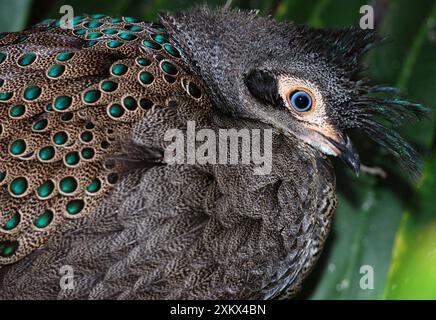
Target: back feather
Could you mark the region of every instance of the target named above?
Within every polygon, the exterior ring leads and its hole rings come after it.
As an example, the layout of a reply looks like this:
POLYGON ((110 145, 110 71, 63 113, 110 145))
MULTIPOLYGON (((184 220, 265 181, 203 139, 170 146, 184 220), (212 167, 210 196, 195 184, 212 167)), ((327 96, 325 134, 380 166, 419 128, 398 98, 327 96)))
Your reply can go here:
POLYGON ((23 32, 0 34, 0 265, 15 262, 44 244, 64 220, 80 218, 90 213, 105 197, 119 178, 121 163, 116 161, 122 154, 122 146, 128 144, 128 137, 132 124, 143 118, 151 109, 166 107, 168 98, 175 95, 184 95, 196 102, 200 101, 202 96, 199 86, 185 71, 180 52, 172 42, 163 25, 145 23, 132 17, 114 18, 98 15, 75 17, 73 30, 61 29, 58 21, 47 21, 23 32))

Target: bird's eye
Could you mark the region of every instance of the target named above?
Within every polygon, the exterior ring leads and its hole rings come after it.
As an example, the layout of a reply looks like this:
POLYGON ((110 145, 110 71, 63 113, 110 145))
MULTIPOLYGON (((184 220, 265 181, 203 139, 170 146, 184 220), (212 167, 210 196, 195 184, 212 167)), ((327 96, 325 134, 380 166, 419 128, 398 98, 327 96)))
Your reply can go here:
POLYGON ((305 112, 309 111, 312 107, 313 103, 311 95, 305 91, 301 90, 297 90, 297 91, 292 92, 289 97, 292 107, 298 112, 305 112))

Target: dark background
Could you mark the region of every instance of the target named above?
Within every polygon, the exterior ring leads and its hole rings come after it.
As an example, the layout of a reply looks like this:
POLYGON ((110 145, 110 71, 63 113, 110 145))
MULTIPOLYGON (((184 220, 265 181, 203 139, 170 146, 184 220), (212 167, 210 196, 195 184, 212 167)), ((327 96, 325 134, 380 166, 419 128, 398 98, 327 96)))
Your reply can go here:
MULTIPOLYGON (((407 179, 390 156, 361 135, 354 139, 364 164, 383 168, 387 174, 386 178, 364 174, 357 178, 341 164, 337 164, 339 195, 340 204, 336 214, 332 233, 321 261, 306 283, 300 299, 436 299, 436 163, 435 116, 430 120, 416 124, 409 124, 400 130, 416 147, 424 157, 424 168, 422 177, 416 183, 407 179), (374 272, 374 288, 365 290, 359 286, 361 266, 370 266, 374 272)), ((278 0, 260 1, 234 0, 232 6, 241 8, 258 9, 262 15, 270 14, 280 20, 287 20, 319 27, 358 25, 360 17, 359 8, 366 3, 374 6, 376 27, 381 35, 388 36, 388 41, 370 54, 366 62, 368 69, 363 73, 380 83, 399 87, 408 98, 432 107, 436 105, 436 0, 384 0, 374 1, 352 0, 278 0)), ((100 1, 78 0, 0 0, 0 31, 16 31, 47 18, 60 18, 59 8, 64 4, 72 5, 75 15, 86 13, 100 13, 139 17, 146 20, 157 20, 157 11, 184 9, 205 1, 173 0, 112 0, 100 1)), ((225 1, 207 1, 210 6, 224 5, 225 1)))

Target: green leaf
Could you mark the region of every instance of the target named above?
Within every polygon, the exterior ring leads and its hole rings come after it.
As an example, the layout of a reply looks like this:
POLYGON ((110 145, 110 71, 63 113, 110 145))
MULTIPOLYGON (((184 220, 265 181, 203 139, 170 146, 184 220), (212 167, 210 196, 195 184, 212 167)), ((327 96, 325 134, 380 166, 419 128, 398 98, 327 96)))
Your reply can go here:
MULTIPOLYGON (((384 297, 388 299, 436 299, 436 210, 434 206, 434 198, 436 187, 436 166, 435 139, 436 122, 427 121, 404 131, 408 138, 428 148, 433 146, 433 156, 426 161, 422 180, 413 197, 411 197, 402 219, 401 225, 396 237, 389 277, 384 297)), ((403 44, 409 51, 395 58, 403 62, 397 72, 398 76, 398 84, 406 90, 410 96, 431 106, 436 104, 436 92, 433 87, 436 80, 436 33, 435 29, 436 15, 436 3, 432 1, 423 1, 413 14, 416 24, 399 21, 411 13, 406 3, 401 2, 401 6, 396 7, 397 24, 409 24, 414 30, 414 34, 410 36, 409 45, 403 44)), ((401 34, 396 40, 400 41, 406 41, 401 34)))
POLYGON ((276 12, 276 18, 280 20, 288 20, 293 21, 296 23, 307 23, 312 26, 317 27, 326 27, 339 26, 356 25, 359 20, 359 8, 367 2, 363 0, 352 1, 346 0, 310 0, 306 1, 292 0, 283 0, 278 6, 276 12), (344 14, 345 11, 348 14, 344 14))
POLYGON ((13 32, 22 30, 26 23, 29 12, 32 2, 32 0, 16 0, 12 1, 0 1, 0 32, 13 32))
MULTIPOLYGON (((419 5, 406 0, 397 0, 392 3, 389 13, 379 29, 382 34, 389 37, 389 42, 373 52, 369 59, 371 74, 374 79, 381 83, 398 86, 406 93, 409 98, 431 106, 436 100, 436 90, 434 90, 434 84, 436 80, 436 49, 435 30, 430 29, 436 20, 436 5, 434 0, 420 0, 419 5)), ((433 135, 433 126, 431 121, 409 124, 401 131, 406 138, 423 149, 430 147, 433 135)))
POLYGON ((299 1, 297 0, 284 0, 278 5, 275 13, 275 17, 279 20, 285 20, 292 21, 296 23, 306 23, 309 19, 314 7, 318 1, 316 0, 299 1))
POLYGON ((336 212, 330 242, 327 246, 327 258, 317 267, 319 274, 315 277, 317 281, 315 288, 307 298, 314 299, 382 299, 384 292, 387 275, 390 263, 391 249, 395 234, 401 218, 401 207, 397 198, 388 191, 383 190, 375 191, 371 184, 363 184, 362 197, 357 206, 351 204, 349 200, 342 195, 338 196, 340 205, 336 212), (365 289, 360 286, 360 282, 363 275, 361 268, 367 266, 372 267, 374 278, 373 289, 365 289))
POLYGON ((405 212, 402 219, 401 226, 396 237, 394 254, 384 297, 387 299, 436 299, 436 208, 434 205, 434 201, 436 186, 436 152, 433 157, 427 162, 424 173, 422 182, 417 191, 415 208, 405 212))
POLYGON ((420 42, 419 37, 420 32, 426 24, 426 19, 431 11, 434 4, 434 0, 424 0, 420 1, 419 5, 407 0, 396 0, 391 3, 388 13, 384 20, 379 27, 379 32, 388 37, 389 42, 382 47, 382 50, 375 50, 371 56, 372 74, 377 79, 393 85, 404 82, 405 73, 410 73, 409 69, 413 67, 413 64, 406 64, 406 61, 416 54, 420 50, 420 46, 413 43, 420 42))

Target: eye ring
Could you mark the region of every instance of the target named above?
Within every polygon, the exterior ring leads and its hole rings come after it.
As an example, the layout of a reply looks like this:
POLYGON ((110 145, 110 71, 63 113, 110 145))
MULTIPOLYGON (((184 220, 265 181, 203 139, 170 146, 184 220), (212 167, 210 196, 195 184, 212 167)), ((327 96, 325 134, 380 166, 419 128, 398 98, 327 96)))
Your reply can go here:
POLYGON ((304 90, 299 89, 294 91, 289 95, 289 100, 291 105, 294 109, 296 111, 300 113, 307 112, 311 110, 313 106, 313 103, 314 99, 313 99, 311 94, 304 90))

